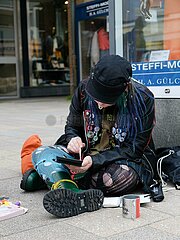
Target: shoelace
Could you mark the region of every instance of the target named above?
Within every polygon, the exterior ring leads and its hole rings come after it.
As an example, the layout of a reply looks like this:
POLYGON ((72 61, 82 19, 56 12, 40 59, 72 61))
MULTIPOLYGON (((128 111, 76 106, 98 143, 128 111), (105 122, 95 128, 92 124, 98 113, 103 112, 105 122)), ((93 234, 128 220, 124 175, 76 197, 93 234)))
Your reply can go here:
POLYGON ((61 183, 63 182, 67 182, 72 183, 78 188, 78 185, 73 181, 69 179, 63 179, 61 180, 60 180, 56 182, 52 185, 51 190, 56 190, 54 189, 62 188, 63 187, 61 183))
POLYGON ((166 155, 158 159, 157 164, 157 171, 162 183, 162 187, 168 186, 167 185, 167 183, 163 180, 162 175, 162 161, 169 156, 174 153, 174 150, 169 150, 169 153, 166 155))

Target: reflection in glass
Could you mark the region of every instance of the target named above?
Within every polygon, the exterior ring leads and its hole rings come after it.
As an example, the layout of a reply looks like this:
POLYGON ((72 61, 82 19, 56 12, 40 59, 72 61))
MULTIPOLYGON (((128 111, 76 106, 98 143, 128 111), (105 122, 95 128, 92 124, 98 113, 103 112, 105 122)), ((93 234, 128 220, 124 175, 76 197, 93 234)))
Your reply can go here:
POLYGON ((85 20, 80 22, 80 43, 81 45, 79 46, 81 59, 81 71, 82 79, 88 78, 91 67, 93 67, 99 60, 99 59, 105 55, 109 54, 109 34, 107 26, 107 22, 106 17, 97 17, 97 18, 89 20, 85 20))
POLYGON ((15 45, 14 28, 13 9, 13 1, 0 1, 0 42, 0 56, 15 56, 15 45))
POLYGON ((29 33, 30 39, 29 41, 30 55, 32 62, 32 86, 43 85, 57 85, 69 82, 69 77, 67 77, 69 72, 68 45, 68 35, 67 12, 67 4, 65 4, 65 1, 47 1, 39 0, 35 1, 31 0, 29 2, 29 20, 30 24, 29 33))
POLYGON ((150 1, 150 17, 146 18, 141 14, 140 7, 140 1, 123 0, 123 51, 124 57, 128 59, 131 62, 138 62, 151 61, 151 57, 153 60, 155 55, 157 56, 159 61, 164 60, 171 60, 180 59, 180 53, 179 49, 180 45, 180 30, 179 5, 179 0, 174 0, 172 5, 172 1, 165 0, 163 1, 160 0, 150 1), (166 53, 166 59, 161 59, 161 54, 163 57, 166 53))
POLYGON ((17 90, 16 73, 16 68, 15 64, 0 64, 0 96, 16 96, 17 94, 17 90))

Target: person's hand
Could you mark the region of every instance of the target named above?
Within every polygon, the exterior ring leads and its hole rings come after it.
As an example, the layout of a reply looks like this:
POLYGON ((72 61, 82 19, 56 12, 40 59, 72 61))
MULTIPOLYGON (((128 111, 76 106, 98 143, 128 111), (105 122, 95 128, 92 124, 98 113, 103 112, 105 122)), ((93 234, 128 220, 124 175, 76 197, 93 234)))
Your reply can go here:
POLYGON ((79 167, 71 165, 66 165, 69 169, 75 173, 83 173, 87 171, 92 165, 92 158, 90 156, 86 156, 83 160, 82 165, 83 166, 79 167))
POLYGON ((80 149, 84 147, 85 145, 85 143, 83 143, 80 137, 76 137, 72 138, 69 142, 67 146, 67 150, 70 152, 75 153, 79 153, 80 149))

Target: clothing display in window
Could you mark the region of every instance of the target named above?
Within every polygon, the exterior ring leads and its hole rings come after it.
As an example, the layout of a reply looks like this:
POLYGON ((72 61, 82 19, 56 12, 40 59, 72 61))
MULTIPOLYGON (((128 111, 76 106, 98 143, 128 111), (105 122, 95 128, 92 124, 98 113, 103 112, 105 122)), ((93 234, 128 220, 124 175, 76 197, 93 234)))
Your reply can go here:
POLYGON ((103 26, 96 31, 95 32, 92 38, 91 47, 91 66, 94 66, 99 60, 101 58, 105 55, 109 54, 109 34, 105 29, 103 26))

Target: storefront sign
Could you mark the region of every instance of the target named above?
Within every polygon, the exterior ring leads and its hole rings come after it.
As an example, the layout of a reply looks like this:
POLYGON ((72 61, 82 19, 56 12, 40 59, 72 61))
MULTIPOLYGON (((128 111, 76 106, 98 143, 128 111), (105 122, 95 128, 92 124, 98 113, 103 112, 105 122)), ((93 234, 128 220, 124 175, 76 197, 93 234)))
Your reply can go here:
POLYGON ((109 5, 108 1, 92 1, 94 2, 89 2, 77 5, 76 8, 76 20, 79 21, 88 19, 88 20, 95 17, 102 16, 107 16, 109 13, 109 5))
POLYGON ((144 84, 151 89, 154 93, 155 97, 180 98, 180 60, 172 60, 170 61, 161 61, 138 63, 133 63, 132 65, 133 73, 133 77, 139 81, 140 83, 144 84))
POLYGON ((86 12, 87 16, 91 17, 94 16, 100 15, 103 14, 108 13, 108 1, 103 1, 105 2, 96 3, 86 6, 86 12))

